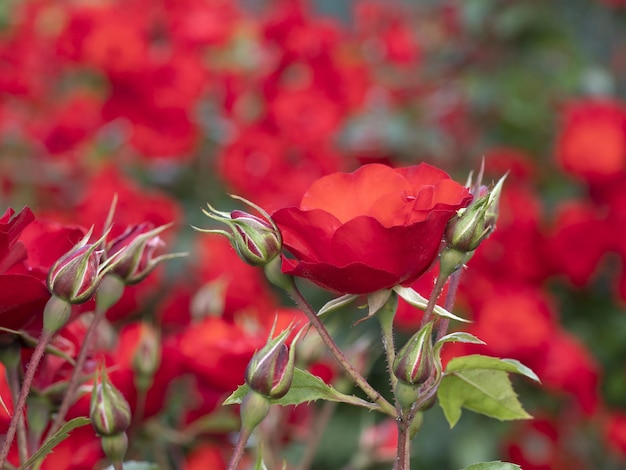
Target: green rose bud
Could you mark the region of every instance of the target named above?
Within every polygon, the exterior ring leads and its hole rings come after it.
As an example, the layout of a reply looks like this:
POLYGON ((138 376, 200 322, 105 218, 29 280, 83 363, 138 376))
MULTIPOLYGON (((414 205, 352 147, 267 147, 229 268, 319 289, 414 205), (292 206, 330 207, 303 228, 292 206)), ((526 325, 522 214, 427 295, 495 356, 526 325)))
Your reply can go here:
POLYGON ((392 370, 395 376, 402 382, 413 385, 419 385, 424 383, 431 375, 435 368, 433 353, 432 334, 433 323, 429 322, 416 333, 409 340, 400 350, 397 354, 393 364, 392 370))
POLYGON ((113 436, 124 433, 131 423, 132 418, 129 404, 121 393, 109 380, 106 372, 102 366, 96 376, 96 380, 93 387, 90 405, 90 418, 92 425, 99 436, 113 436))
POLYGON ((258 211, 263 218, 238 210, 229 213, 216 210, 208 204, 209 211, 203 210, 204 214, 213 219, 225 223, 232 231, 200 229, 193 227, 197 230, 210 233, 218 233, 226 236, 242 260, 247 263, 254 266, 264 266, 280 254, 282 247, 282 236, 277 226, 273 221, 268 213, 258 206, 240 197, 231 196, 244 202, 258 211))
POLYGON ((477 192, 481 193, 469 206, 458 211, 456 216, 452 217, 447 226, 444 236, 449 246, 461 252, 470 252, 475 250, 480 244, 485 239, 492 233, 495 228, 498 215, 499 200, 506 175, 505 174, 490 191, 483 187, 477 192))
POLYGON ((118 276, 128 285, 136 284, 147 277, 161 261, 187 255, 184 253, 174 253, 155 256, 155 251, 165 243, 158 235, 172 225, 172 223, 154 228, 153 223, 146 222, 130 226, 119 236, 107 244, 105 255, 109 258, 120 257, 110 272, 118 276))
POLYGON ((94 243, 88 243, 92 231, 90 230, 84 238, 69 251, 58 259, 48 273, 47 282, 48 290, 55 296, 72 304, 83 303, 90 299, 95 292, 101 279, 100 272, 100 260, 102 253, 100 244, 104 237, 94 243))
POLYGON ((286 341, 293 329, 291 327, 286 329, 274 339, 268 340, 267 344, 260 350, 254 354, 246 369, 245 378, 246 382, 250 388, 259 394, 271 399, 277 399, 283 397, 290 389, 294 374, 295 352, 295 344, 299 338, 300 332, 292 343, 291 348, 287 346, 286 341))

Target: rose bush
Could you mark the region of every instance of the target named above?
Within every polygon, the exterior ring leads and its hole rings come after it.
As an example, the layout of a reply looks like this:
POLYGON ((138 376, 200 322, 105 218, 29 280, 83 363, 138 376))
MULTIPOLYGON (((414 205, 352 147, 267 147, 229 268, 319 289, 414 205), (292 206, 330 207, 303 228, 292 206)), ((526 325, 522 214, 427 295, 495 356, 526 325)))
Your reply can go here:
POLYGON ((351 173, 333 173, 314 182, 303 197, 299 207, 290 207, 277 210, 272 216, 282 232, 285 246, 295 258, 283 256, 282 269, 286 273, 305 278, 325 288, 342 293, 363 294, 401 284, 409 284, 427 271, 437 256, 445 226, 455 211, 467 205, 472 198, 467 189, 454 181, 444 172, 423 162, 415 166, 395 169, 381 164, 366 165, 351 173))

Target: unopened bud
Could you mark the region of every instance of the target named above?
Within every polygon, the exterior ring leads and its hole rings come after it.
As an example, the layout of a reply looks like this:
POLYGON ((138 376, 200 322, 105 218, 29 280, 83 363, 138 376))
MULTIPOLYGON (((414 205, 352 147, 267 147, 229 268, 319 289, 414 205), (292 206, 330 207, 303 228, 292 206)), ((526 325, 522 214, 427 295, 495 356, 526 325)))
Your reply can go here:
POLYGON ((474 200, 468 207, 460 209, 454 217, 449 222, 446 228, 445 235, 445 239, 449 246, 463 252, 470 252, 475 250, 480 244, 485 239, 492 233, 495 228, 498 215, 499 200, 506 175, 504 175, 491 190, 483 187, 480 194, 476 195, 474 200))
POLYGON ((409 340, 398 352, 394 361, 392 369, 394 374, 400 381, 413 385, 419 385, 425 382, 431 375, 435 369, 432 340, 431 336, 433 323, 429 322, 416 333, 409 340))
POLYGON ((166 254, 159 256, 155 256, 155 251, 165 243, 159 236, 160 233, 171 226, 171 223, 154 228, 153 223, 146 222, 136 225, 130 226, 119 236, 107 245, 106 254, 107 258, 119 257, 110 272, 118 276, 128 285, 136 284, 144 279, 152 272, 159 262, 176 257, 185 256, 187 253, 166 254))
POLYGON ((145 390, 151 385, 153 377, 159 366, 161 361, 161 344, 158 332, 153 326, 147 323, 142 323, 140 329, 140 337, 132 359, 132 367, 135 373, 135 380, 138 388, 145 390))
POLYGON ((91 231, 75 246, 58 260, 49 271, 47 279, 47 287, 52 294, 71 303, 83 303, 91 298, 97 289, 100 279, 99 273, 102 250, 98 249, 102 240, 89 244, 88 241, 91 235, 91 231))
POLYGON ((277 226, 266 211, 251 202, 237 196, 232 197, 242 201, 262 214, 263 218, 238 210, 229 213, 216 210, 208 204, 209 210, 203 210, 204 214, 213 219, 225 223, 232 231, 196 229, 200 231, 225 235, 242 260, 247 263, 254 266, 264 266, 280 254, 282 247, 282 236, 277 226))
POLYGON ((121 393, 109 380, 106 371, 101 367, 93 387, 90 405, 90 418, 92 425, 99 436, 113 436, 124 433, 131 423, 132 418, 129 404, 121 393))
POLYGON ((261 395, 271 399, 275 399, 282 398, 289 391, 293 379, 295 363, 295 345, 300 333, 294 340, 290 348, 286 345, 286 340, 294 328, 288 328, 275 338, 268 341, 262 349, 255 353, 248 365, 246 370, 245 377, 246 382, 250 388, 261 395))

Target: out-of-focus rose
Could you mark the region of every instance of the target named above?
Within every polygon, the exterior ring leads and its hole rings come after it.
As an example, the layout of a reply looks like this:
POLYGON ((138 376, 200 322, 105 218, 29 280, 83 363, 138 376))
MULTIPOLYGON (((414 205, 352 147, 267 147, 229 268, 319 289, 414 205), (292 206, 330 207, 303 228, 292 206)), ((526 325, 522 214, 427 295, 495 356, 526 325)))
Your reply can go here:
POLYGON ((283 257, 283 272, 306 278, 325 288, 342 293, 364 294, 399 284, 409 284, 427 271, 437 256, 446 224, 455 211, 467 205, 472 198, 467 189, 454 181, 443 171, 423 163, 416 166, 396 169, 380 164, 365 165, 353 173, 336 173, 317 180, 305 194, 299 206, 280 209, 272 215, 283 234, 285 246, 296 258, 283 257))
POLYGON ((626 166, 626 107, 620 101, 604 100, 584 100, 579 102, 572 103, 565 111, 563 127, 557 142, 556 155, 557 160, 564 170, 589 181, 609 178, 623 173, 626 166))

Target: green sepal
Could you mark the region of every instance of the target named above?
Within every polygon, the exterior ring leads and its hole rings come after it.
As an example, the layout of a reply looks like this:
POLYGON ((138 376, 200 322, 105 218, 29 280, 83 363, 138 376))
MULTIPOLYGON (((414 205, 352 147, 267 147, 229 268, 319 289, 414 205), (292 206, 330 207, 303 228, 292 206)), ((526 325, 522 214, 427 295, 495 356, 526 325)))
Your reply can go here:
POLYGON ((350 294, 346 294, 334 299, 333 299, 328 302, 318 311, 317 316, 320 317, 337 310, 351 303, 358 298, 358 295, 350 294))
MULTIPOLYGON (((413 289, 400 286, 396 286, 392 289, 408 303, 422 310, 426 309, 428 303, 427 299, 413 289)), ((459 322, 470 323, 470 321, 461 317, 457 316, 440 306, 436 305, 433 312, 438 316, 448 318, 459 322)))

